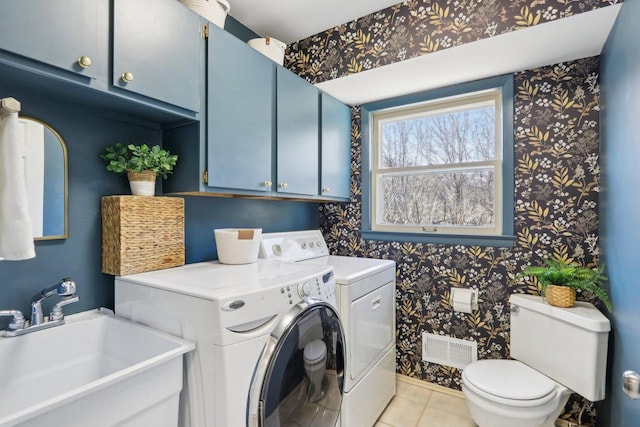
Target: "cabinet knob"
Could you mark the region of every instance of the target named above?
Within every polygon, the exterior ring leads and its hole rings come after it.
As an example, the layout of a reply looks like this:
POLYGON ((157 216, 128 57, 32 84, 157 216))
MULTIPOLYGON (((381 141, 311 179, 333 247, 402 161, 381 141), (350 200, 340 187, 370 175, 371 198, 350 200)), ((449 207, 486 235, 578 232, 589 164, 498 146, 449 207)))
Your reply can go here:
POLYGON ((84 69, 85 68, 87 68, 92 65, 92 61, 91 61, 90 57, 86 56, 81 56, 77 61, 78 66, 84 69))
POLYGON ((266 187, 270 187, 272 186, 272 182, 268 180, 264 181, 264 186, 266 187))
POLYGON ((325 187, 322 189, 323 193, 327 193, 330 192, 330 188, 329 187, 325 187))
POLYGON ((134 80, 134 77, 132 73, 130 72, 126 72, 122 74, 121 79, 126 83, 128 83, 134 80))
POLYGON ((282 182, 281 184, 280 182, 280 188, 284 189, 288 187, 288 184, 286 182, 282 182))

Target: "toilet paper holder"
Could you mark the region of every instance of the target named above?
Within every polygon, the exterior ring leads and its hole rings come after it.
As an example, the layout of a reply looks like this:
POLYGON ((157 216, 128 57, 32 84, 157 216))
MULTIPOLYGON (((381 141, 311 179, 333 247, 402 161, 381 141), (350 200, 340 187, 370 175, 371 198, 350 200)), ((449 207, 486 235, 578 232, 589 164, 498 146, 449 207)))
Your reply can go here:
POLYGON ((461 288, 452 287, 450 291, 450 297, 449 302, 453 310, 467 313, 471 313, 471 311, 478 309, 478 303, 479 293, 477 289, 473 289, 461 288))

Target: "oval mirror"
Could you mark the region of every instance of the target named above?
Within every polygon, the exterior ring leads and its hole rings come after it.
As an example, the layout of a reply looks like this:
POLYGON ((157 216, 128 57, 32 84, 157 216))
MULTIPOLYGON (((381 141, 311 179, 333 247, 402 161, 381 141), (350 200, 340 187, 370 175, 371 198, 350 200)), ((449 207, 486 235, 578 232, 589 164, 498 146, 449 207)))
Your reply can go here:
POLYGON ((35 118, 20 116, 19 121, 23 130, 26 149, 25 164, 25 171, 29 204, 29 209, 35 240, 43 240, 64 239, 68 237, 67 154, 65 143, 59 134, 47 124, 35 118))

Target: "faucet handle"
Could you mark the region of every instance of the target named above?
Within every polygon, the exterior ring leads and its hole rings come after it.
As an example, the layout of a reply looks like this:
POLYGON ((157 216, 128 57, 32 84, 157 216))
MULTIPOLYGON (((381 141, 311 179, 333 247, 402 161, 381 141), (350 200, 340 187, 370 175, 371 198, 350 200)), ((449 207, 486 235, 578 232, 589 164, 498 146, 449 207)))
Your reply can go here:
POLYGON ((64 319, 64 315, 62 309, 62 307, 69 304, 74 303, 79 301, 79 296, 74 296, 72 297, 66 298, 60 301, 54 305, 49 317, 49 321, 53 321, 60 320, 64 319))
POLYGON ((31 313, 31 325, 39 325, 43 323, 44 319, 42 307, 42 301, 47 298, 55 295, 63 297, 70 296, 74 296, 76 291, 76 282, 69 278, 62 278, 59 282, 52 286, 44 289, 38 294, 34 298, 31 305, 32 312, 31 313))
POLYGON ((17 310, 0 310, 0 316, 12 316, 12 319, 8 326, 8 330, 17 330, 25 328, 25 320, 24 316, 21 311, 17 310))
POLYGON ((77 286, 74 280, 70 278, 64 278, 59 280, 56 284, 50 287, 42 289, 43 290, 34 296, 33 301, 35 303, 41 302, 45 299, 51 296, 55 295, 63 297, 67 296, 71 296, 75 295, 77 286))

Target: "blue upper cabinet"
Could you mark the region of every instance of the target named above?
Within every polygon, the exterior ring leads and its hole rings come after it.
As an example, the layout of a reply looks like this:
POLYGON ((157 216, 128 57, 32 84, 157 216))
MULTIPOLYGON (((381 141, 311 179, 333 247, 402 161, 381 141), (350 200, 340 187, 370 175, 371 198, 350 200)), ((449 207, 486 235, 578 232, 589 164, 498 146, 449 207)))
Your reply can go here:
POLYGON ((272 191, 272 146, 273 142, 275 103, 275 64, 238 39, 211 24, 208 45, 208 99, 207 126, 208 130, 207 153, 208 185, 214 188, 254 191, 272 191))
POLYGON ((351 108, 325 93, 321 93, 321 195, 327 197, 350 198, 351 149, 351 108))
POLYGON ((319 146, 319 90, 296 75, 285 69, 278 67, 277 72, 277 183, 276 192, 281 193, 287 193, 318 196, 319 146))
MULTIPOLYGON (((202 62, 201 47, 203 42, 199 16, 175 0, 114 0, 113 55, 113 85, 117 87, 192 111, 198 111, 200 107, 201 71, 202 62)), ((52 4, 51 9, 56 9, 52 4)))
POLYGON ((101 0, 69 0, 61 1, 21 0, 19 1, 3 1, 0 7, 0 49, 38 61, 94 79, 99 78, 106 79, 108 67, 109 1, 101 0))

